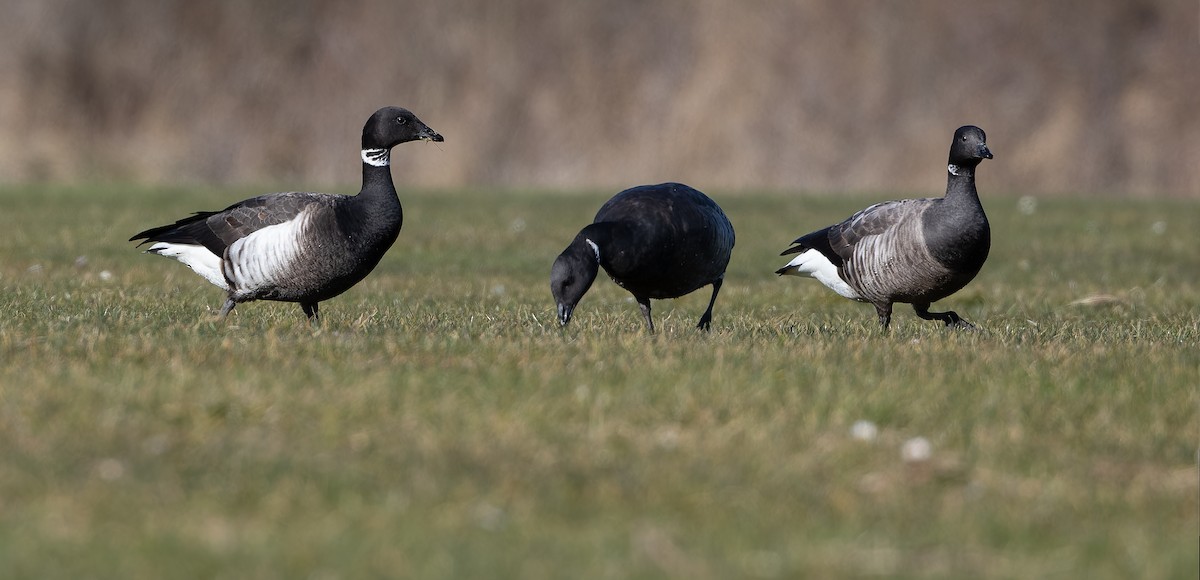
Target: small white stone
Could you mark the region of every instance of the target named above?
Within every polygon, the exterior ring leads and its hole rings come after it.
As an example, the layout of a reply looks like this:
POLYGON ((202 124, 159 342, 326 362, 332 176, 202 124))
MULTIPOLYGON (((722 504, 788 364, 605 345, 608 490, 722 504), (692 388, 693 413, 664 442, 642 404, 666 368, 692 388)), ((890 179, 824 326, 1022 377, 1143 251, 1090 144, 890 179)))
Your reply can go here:
POLYGON ((874 423, 868 420, 857 420, 852 426, 850 432, 852 437, 857 440, 866 441, 874 441, 878 433, 878 428, 874 423))
POLYGON ((1038 203, 1035 197, 1027 195, 1028 196, 1023 196, 1018 200, 1017 207, 1019 212, 1024 215, 1031 215, 1036 212, 1038 203))
POLYGON ((100 280, 106 282, 111 281, 114 277, 111 271, 103 270, 98 275, 100 280))
POLYGON ((902 460, 908 463, 923 462, 929 460, 932 454, 932 447, 930 442, 923 437, 916 437, 908 440, 902 445, 901 452, 902 460))

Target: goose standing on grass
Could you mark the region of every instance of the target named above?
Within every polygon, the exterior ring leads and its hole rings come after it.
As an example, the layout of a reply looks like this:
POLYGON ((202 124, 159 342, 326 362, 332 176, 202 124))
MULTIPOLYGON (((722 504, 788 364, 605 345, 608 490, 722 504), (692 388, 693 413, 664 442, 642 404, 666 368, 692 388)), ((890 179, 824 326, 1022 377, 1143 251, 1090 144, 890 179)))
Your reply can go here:
POLYGON ((781 255, 800 254, 775 273, 812 277, 844 297, 874 304, 883 330, 889 327, 893 303, 911 303, 917 315, 924 320, 941 320, 947 327, 974 328, 953 311, 929 312, 930 304, 960 290, 976 276, 988 256, 990 244, 990 228, 976 189, 974 171, 982 160, 992 158, 983 129, 973 126, 963 126, 956 131, 950 148, 946 194, 943 198, 890 201, 870 206, 840 223, 800 237, 781 255))
POLYGON ((237 304, 257 300, 298 302, 310 321, 318 321, 318 303, 343 293, 370 273, 396 239, 402 224, 402 210, 390 171, 390 151, 396 144, 419 140, 440 142, 444 139, 409 111, 398 107, 385 107, 374 113, 363 127, 361 156, 363 177, 361 190, 356 196, 302 192, 272 193, 245 200, 218 212, 199 212, 169 225, 148 229, 130 238, 152 244, 146 251, 181 261, 211 283, 226 290, 227 299, 219 314, 223 319, 237 304))
POLYGON ((733 227, 719 206, 704 194, 678 182, 636 187, 620 192, 603 205, 592 223, 584 228, 554 262, 551 274, 551 290, 557 305, 560 324, 565 326, 570 320, 575 307, 594 281, 601 266, 618 285, 633 293, 649 329, 653 333, 650 299, 678 298, 706 285, 712 285, 712 295, 707 309, 696 327, 709 330, 713 307, 721 286, 735 240, 733 227))

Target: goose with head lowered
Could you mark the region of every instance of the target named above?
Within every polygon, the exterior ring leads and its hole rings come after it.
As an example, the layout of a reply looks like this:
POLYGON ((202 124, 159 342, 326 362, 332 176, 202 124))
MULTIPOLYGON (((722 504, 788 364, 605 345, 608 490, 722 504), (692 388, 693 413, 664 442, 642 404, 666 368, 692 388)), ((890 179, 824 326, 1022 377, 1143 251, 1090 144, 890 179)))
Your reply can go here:
POLYGON ((601 266, 617 284, 630 292, 638 303, 650 332, 654 332, 650 300, 682 297, 706 285, 712 285, 711 299, 697 326, 704 330, 710 329, 713 307, 722 284, 735 239, 733 227, 720 207, 703 193, 678 182, 634 187, 618 193, 601 207, 592 224, 584 227, 553 264, 550 283, 561 326, 568 324, 579 301, 591 286, 601 266))
POLYGON ((948 179, 945 197, 889 201, 869 206, 842 222, 800 237, 780 255, 799 254, 776 274, 812 277, 844 297, 874 304, 883 331, 889 327, 893 303, 909 303, 921 319, 942 321, 947 327, 974 328, 954 311, 929 312, 930 304, 949 296, 966 286, 982 268, 990 250, 990 227, 979 198, 975 183, 975 169, 983 160, 993 158, 983 130, 974 126, 962 126, 955 132, 949 154, 948 179))
POLYGON ((311 322, 318 319, 318 304, 345 292, 370 273, 396 239, 402 224, 402 211, 390 170, 390 149, 402 143, 419 140, 441 142, 444 138, 403 107, 385 107, 375 112, 364 125, 361 144, 362 188, 356 196, 303 192, 272 193, 241 201, 223 210, 199 212, 168 225, 148 229, 133 236, 130 241, 143 240, 139 245, 151 244, 147 252, 179 260, 208 281, 228 292, 219 316, 225 317, 237 304, 257 300, 297 302, 311 322))

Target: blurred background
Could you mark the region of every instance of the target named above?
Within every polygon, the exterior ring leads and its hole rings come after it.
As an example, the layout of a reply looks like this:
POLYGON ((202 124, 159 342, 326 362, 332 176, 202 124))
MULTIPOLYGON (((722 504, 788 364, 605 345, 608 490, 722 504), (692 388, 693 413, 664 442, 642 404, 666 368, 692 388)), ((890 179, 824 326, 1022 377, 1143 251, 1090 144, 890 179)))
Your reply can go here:
POLYGON ((847 0, 779 1, 751 0, 534 0, 342 1, 300 0, 0 0, 0 183, 325 184, 353 188, 359 177, 358 149, 362 123, 380 105, 404 105, 446 137, 444 145, 406 144, 394 155, 398 185, 429 187, 621 188, 638 183, 680 180, 702 189, 873 190, 935 194, 944 187, 944 163, 952 131, 962 123, 983 126, 997 158, 981 168, 981 190, 995 192, 1200 198, 1200 7, 1195 0, 1013 0, 1001 2, 847 0))

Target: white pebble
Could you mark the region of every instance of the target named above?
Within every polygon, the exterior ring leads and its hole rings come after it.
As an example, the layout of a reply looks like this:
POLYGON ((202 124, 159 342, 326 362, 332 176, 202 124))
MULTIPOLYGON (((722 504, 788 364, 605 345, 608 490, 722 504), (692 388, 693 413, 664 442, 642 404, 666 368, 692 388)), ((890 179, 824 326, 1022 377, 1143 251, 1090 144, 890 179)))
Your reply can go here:
POLYGON ((901 452, 902 460, 908 463, 923 462, 929 460, 932 454, 932 447, 930 442, 923 437, 916 437, 908 440, 902 445, 901 452))
POLYGON ((103 270, 98 275, 101 281, 107 282, 113 280, 114 276, 111 271, 103 270))
POLYGON ((853 438, 857 440, 866 441, 872 441, 876 439, 878 432, 877 426, 872 422, 868 420, 857 420, 852 426, 850 431, 853 438))
POLYGON ((1024 215, 1031 215, 1036 212, 1038 203, 1035 197, 1026 195, 1028 196, 1023 196, 1018 200, 1017 207, 1019 212, 1024 215))

